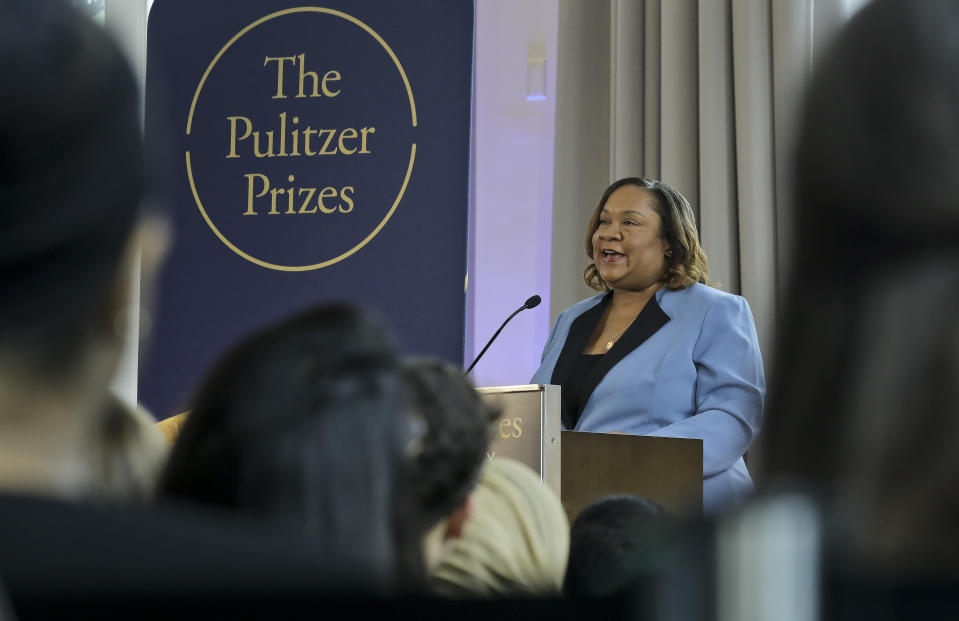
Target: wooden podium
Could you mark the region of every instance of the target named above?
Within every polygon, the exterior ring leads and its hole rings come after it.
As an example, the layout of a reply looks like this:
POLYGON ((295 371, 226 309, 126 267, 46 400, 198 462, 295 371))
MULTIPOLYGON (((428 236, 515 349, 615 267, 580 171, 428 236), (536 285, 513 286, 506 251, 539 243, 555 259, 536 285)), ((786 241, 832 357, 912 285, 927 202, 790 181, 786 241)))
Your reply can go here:
POLYGON ((531 467, 559 495, 571 521, 587 505, 605 496, 616 494, 629 494, 647 497, 658 502, 677 515, 689 518, 702 513, 702 440, 603 433, 592 433, 561 430, 560 387, 552 385, 520 385, 477 389, 487 400, 502 411, 488 455, 491 460, 499 456, 510 457, 531 467))

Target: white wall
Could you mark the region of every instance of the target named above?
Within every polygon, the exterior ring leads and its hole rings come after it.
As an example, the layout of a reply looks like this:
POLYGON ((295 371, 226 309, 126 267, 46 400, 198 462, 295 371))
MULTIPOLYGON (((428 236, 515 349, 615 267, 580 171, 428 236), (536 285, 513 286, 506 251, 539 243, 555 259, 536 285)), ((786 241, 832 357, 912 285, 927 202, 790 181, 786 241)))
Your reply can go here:
POLYGON ((540 307, 522 312, 510 323, 473 371, 473 381, 480 386, 525 384, 538 367, 540 354, 550 328, 550 276, 552 225, 556 55, 559 0, 476 0, 474 155, 474 259, 469 281, 475 303, 471 331, 473 352, 467 351, 468 359, 477 354, 506 317, 534 293, 544 298, 540 307), (527 102, 527 60, 530 53, 546 57, 547 99, 527 102))

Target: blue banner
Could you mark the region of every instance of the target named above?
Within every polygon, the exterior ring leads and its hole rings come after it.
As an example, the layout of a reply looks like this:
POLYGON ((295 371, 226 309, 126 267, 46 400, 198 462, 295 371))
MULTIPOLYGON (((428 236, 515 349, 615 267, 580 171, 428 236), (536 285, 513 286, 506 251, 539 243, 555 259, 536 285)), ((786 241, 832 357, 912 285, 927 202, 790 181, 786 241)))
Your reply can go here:
POLYGON ((238 338, 258 327, 320 301, 348 300, 373 307, 386 316, 406 349, 463 363, 473 24, 473 3, 467 0, 331 1, 311 6, 279 0, 157 0, 151 11, 148 30, 146 142, 169 155, 175 246, 164 271, 149 350, 140 374, 139 399, 160 418, 177 412, 212 361, 238 338))

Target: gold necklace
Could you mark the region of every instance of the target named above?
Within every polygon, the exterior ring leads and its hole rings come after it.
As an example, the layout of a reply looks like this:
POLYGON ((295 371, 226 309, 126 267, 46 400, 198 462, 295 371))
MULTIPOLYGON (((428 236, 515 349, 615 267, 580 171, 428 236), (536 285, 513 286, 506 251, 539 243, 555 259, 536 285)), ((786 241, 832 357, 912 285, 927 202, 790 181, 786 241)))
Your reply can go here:
POLYGON ((608 352, 613 346, 616 339, 623 334, 626 330, 632 323, 631 321, 621 330, 615 335, 610 338, 607 342, 604 349, 608 352))

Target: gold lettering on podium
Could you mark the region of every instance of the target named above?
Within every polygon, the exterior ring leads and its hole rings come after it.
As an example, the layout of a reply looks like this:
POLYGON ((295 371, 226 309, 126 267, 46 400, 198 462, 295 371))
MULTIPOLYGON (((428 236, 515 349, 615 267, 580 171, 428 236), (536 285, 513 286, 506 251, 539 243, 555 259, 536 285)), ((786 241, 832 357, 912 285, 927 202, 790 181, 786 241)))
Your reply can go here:
POLYGON ((523 422, 521 417, 516 417, 512 418, 504 418, 499 421, 499 434, 502 439, 521 438, 523 433, 522 426, 523 422))

